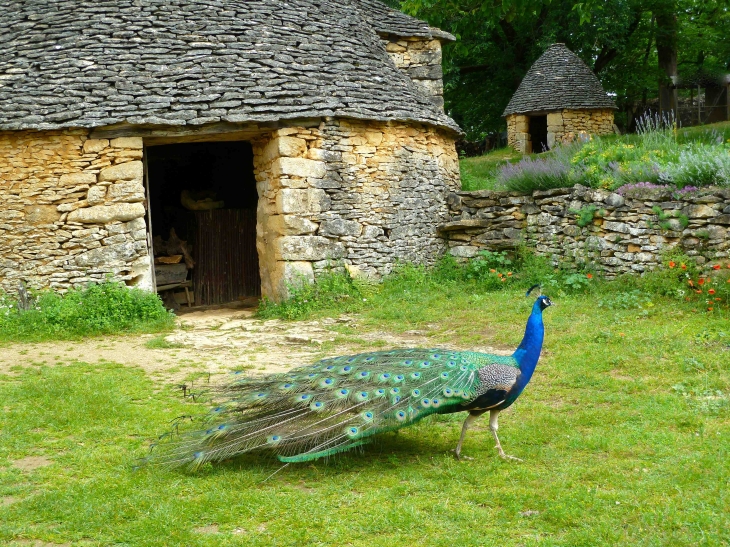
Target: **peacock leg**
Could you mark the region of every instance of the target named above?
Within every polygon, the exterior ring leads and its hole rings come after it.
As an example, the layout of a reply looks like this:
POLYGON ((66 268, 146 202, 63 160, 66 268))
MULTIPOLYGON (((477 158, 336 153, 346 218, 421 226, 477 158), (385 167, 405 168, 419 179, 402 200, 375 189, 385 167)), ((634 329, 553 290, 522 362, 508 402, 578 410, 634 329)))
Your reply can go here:
POLYGON ((455 456, 457 460, 473 460, 473 458, 465 456, 461 456, 461 448, 467 431, 472 422, 484 412, 477 412, 475 413, 470 413, 465 420, 462 429, 461 433, 460 438, 455 449, 454 450, 455 456))
POLYGON ((498 426, 498 416, 501 410, 490 410, 490 418, 489 425, 494 437, 496 444, 495 448, 497 448, 500 457, 504 459, 508 459, 518 461, 523 461, 522 459, 509 455, 505 454, 502 448, 497 434, 498 426))

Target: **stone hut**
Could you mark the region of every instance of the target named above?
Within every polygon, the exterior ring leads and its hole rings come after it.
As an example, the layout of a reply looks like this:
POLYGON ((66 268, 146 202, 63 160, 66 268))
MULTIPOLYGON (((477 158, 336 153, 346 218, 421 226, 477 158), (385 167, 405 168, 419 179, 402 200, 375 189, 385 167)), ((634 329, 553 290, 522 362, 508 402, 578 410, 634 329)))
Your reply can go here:
POLYGON ((541 152, 553 147, 555 143, 570 142, 580 134, 608 134, 613 132, 613 112, 616 108, 612 99, 605 93, 599 80, 583 61, 563 44, 559 43, 550 46, 529 70, 503 113, 507 120, 508 145, 523 153, 541 152))
POLYGON ((0 26, 0 287, 14 293, 20 280, 36 288, 66 289, 109 278, 153 290, 156 286, 155 254, 175 236, 186 242, 189 253, 179 281, 193 286, 196 303, 209 304, 262 295, 276 300, 285 296, 290 284, 312 279, 326 267, 347 268, 352 274, 376 277, 388 273, 396 261, 428 263, 446 249, 435 228, 448 219, 447 195, 461 186, 454 142, 461 130, 442 110, 441 43, 454 37, 373 0, 18 0, 3 6, 0 26))

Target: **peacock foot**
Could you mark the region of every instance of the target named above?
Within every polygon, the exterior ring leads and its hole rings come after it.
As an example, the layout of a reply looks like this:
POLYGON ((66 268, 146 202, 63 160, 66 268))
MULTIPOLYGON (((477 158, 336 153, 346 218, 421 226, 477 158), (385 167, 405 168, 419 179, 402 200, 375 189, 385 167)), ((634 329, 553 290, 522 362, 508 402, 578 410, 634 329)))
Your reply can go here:
POLYGON ((504 452, 501 448, 502 447, 495 447, 499 449, 499 456, 503 459, 516 461, 520 462, 524 462, 525 461, 517 457, 506 454, 504 452))
POLYGON ((459 461, 470 461, 475 459, 472 457, 461 455, 460 450, 456 449, 451 450, 455 453, 454 454, 455 458, 459 461))

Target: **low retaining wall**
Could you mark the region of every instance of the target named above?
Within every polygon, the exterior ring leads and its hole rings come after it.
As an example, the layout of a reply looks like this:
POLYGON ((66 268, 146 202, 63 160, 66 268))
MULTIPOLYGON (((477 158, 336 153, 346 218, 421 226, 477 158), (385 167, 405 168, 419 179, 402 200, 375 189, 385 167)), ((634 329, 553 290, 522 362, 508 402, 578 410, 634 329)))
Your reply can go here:
POLYGON ((603 190, 595 190, 578 185, 572 188, 535 191, 530 195, 508 192, 481 191, 451 193, 448 201, 453 220, 438 227, 448 242, 450 253, 458 258, 472 258, 482 250, 503 250, 525 245, 551 260, 554 265, 573 265, 601 271, 607 278, 629 272, 642 272, 659 265, 663 251, 676 247, 702 264, 709 260, 729 257, 730 189, 709 188, 680 198, 665 190, 642 190, 641 194, 623 196, 603 190))

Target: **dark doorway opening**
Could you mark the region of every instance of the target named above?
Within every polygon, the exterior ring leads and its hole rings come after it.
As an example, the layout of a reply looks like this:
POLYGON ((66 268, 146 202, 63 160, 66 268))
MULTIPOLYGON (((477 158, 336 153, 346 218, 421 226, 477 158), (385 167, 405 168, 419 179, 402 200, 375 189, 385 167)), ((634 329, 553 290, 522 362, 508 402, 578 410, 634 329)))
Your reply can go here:
POLYGON ((258 256, 256 248, 256 211, 258 199, 254 174, 252 145, 247 142, 212 142, 153 146, 146 149, 147 170, 156 268, 159 289, 161 273, 174 270, 174 275, 183 276, 192 288, 196 305, 223 304, 260 296, 260 282, 258 256), (172 266, 158 264, 170 258, 162 255, 174 252, 164 250, 171 239, 172 229, 180 240, 186 241, 190 257, 196 262, 191 268, 185 266, 185 260, 172 266))
POLYGON ((549 150, 547 139, 548 134, 547 127, 547 115, 541 116, 530 116, 529 123, 529 131, 531 136, 532 148, 533 153, 540 153, 549 150))

